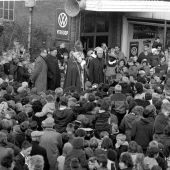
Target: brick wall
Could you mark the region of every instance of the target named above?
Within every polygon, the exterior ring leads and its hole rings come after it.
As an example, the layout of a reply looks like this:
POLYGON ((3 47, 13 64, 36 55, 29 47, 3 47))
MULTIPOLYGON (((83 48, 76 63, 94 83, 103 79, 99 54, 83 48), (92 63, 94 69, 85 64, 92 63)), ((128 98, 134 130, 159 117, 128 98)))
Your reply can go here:
MULTIPOLYGON (((48 32, 52 35, 53 41, 48 43, 51 45, 55 43, 57 45, 62 41, 57 40, 56 37, 56 10, 57 8, 61 8, 64 9, 65 0, 47 0, 45 1, 38 1, 37 0, 36 5, 33 10, 33 27, 35 26, 42 27, 48 30, 48 32)), ((28 20, 29 12, 28 8, 25 7, 25 2, 17 1, 15 3, 15 21, 20 24, 24 24, 22 23, 28 24, 28 20)), ((80 17, 78 16, 74 18, 71 18, 70 21, 70 39, 69 41, 65 41, 67 46, 70 48, 72 48, 74 43, 79 37, 79 31, 78 33, 79 27, 79 21, 80 17)))

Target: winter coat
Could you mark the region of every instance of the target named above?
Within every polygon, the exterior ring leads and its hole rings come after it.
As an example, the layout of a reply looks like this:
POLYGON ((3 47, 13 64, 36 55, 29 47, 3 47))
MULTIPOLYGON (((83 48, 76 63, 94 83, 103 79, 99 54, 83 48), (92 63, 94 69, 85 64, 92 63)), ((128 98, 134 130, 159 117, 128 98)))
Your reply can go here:
POLYGON ((100 132, 105 131, 110 132, 111 127, 110 126, 108 122, 109 121, 110 113, 108 112, 100 112, 102 113, 98 113, 96 116, 95 121, 95 129, 100 135, 100 132))
POLYGON ((101 58, 97 58, 93 59, 90 63, 89 68, 89 75, 90 83, 91 81, 93 85, 95 83, 99 84, 104 82, 104 71, 103 73, 104 69, 104 63, 105 63, 103 58, 99 59, 101 58))
POLYGON ((65 160, 64 170, 71 170, 70 165, 71 161, 73 158, 77 158, 79 161, 82 168, 83 169, 87 169, 88 167, 87 161, 86 159, 86 155, 83 149, 84 142, 82 138, 78 137, 78 138, 73 139, 72 146, 73 144, 73 148, 72 151, 67 154, 65 160))
POLYGON ((57 166, 57 158, 60 154, 60 153, 62 146, 62 138, 61 134, 55 131, 54 129, 50 128, 46 128, 43 132, 45 133, 41 136, 40 145, 41 146, 46 149, 47 155, 49 162, 50 166, 50 170, 56 170, 57 166))
POLYGON ((59 87, 60 87, 60 81, 61 77, 60 73, 60 69, 59 69, 57 57, 51 56, 53 55, 48 55, 46 59, 47 67, 48 68, 47 75, 47 89, 50 90, 54 90, 59 87))
POLYGON ((150 141, 152 141, 153 137, 153 129, 154 119, 152 118, 141 118, 139 121, 135 121, 133 125, 132 124, 132 129, 131 134, 132 140, 136 141, 144 150, 146 150, 150 141))
POLYGON ((131 139, 131 135, 132 125, 138 118, 135 114, 131 113, 126 115, 125 115, 121 122, 120 126, 119 127, 120 132, 125 133, 127 141, 130 141, 131 139))
POLYGON ((47 65, 45 59, 42 59, 44 58, 40 56, 36 59, 35 63, 35 67, 31 77, 31 80, 34 82, 35 86, 36 87, 38 92, 43 92, 41 91, 45 92, 47 89, 47 65))
POLYGON ((67 69, 65 77, 64 88, 68 88, 72 86, 76 87, 77 90, 80 91, 82 86, 81 75, 81 70, 82 72, 81 68, 82 69, 79 63, 72 57, 70 57, 69 61, 68 59, 67 69))
POLYGON ((66 130, 66 128, 67 124, 75 120, 75 116, 72 110, 71 109, 67 109, 67 108, 63 110, 56 110, 53 114, 53 115, 55 122, 55 128, 57 132, 62 133, 66 130))
POLYGON ((19 82, 26 82, 24 81, 28 82, 29 78, 29 74, 27 68, 26 68, 22 66, 18 66, 17 69, 17 77, 16 81, 19 82))
POLYGON ((28 170, 28 167, 25 163, 25 158, 20 154, 22 153, 19 153, 14 160, 15 160, 15 165, 13 170, 28 170))
POLYGON ((49 164, 47 156, 47 152, 46 151, 43 147, 39 146, 39 143, 37 142, 32 142, 32 149, 30 155, 31 156, 35 155, 39 155, 43 156, 44 162, 44 170, 49 170, 49 164))
POLYGON ((154 123, 154 133, 157 134, 163 134, 164 130, 164 129, 166 126, 167 124, 168 126, 168 121, 169 121, 167 117, 162 113, 161 113, 157 115, 154 123))

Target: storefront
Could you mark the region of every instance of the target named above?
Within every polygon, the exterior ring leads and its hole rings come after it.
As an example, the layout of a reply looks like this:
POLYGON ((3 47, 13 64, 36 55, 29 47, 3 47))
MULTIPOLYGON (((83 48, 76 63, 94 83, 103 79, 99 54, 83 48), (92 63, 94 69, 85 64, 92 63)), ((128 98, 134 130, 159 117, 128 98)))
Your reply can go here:
POLYGON ((83 11, 81 15, 81 32, 80 37, 81 35, 81 40, 83 43, 85 49, 88 50, 93 48, 97 46, 101 46, 101 43, 105 43, 109 46, 111 46, 117 44, 121 45, 121 33, 122 21, 122 17, 121 13, 101 12, 97 12, 83 11))
POLYGON ((113 47, 115 44, 119 44, 121 47, 121 49, 128 58, 130 53, 131 44, 135 44, 137 47, 137 55, 141 52, 143 48, 143 44, 147 43, 151 45, 156 37, 159 36, 164 47, 168 44, 170 44, 170 2, 163 1, 145 0, 138 0, 140 1, 131 0, 127 1, 127 0, 122 1, 118 0, 86 0, 86 11, 84 12, 88 17, 82 15, 81 24, 81 38, 84 43, 84 47, 87 49, 92 48, 98 45, 105 41, 109 47, 113 47), (105 32, 99 32, 103 30, 105 32))

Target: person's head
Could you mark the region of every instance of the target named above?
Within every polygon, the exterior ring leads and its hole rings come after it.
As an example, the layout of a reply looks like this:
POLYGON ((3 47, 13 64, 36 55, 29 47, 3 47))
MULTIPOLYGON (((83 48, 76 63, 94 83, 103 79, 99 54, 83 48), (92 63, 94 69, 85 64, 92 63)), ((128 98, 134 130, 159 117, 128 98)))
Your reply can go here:
POLYGON ((117 135, 116 138, 117 143, 120 145, 124 144, 126 140, 126 135, 120 133, 120 134, 117 135))
POLYGON ((115 93, 121 93, 122 91, 122 86, 118 84, 118 85, 115 86, 115 93))
POLYGON ((97 156, 97 161, 100 168, 107 168, 107 157, 103 154, 97 156))
POLYGON ((25 141, 23 142, 21 147, 22 151, 21 151, 24 156, 29 156, 31 152, 32 148, 32 145, 27 141, 25 141))
POLYGON ((54 47, 50 49, 50 54, 55 57, 56 57, 57 53, 57 49, 54 47))
POLYGON ((153 170, 162 170, 162 168, 160 166, 156 165, 155 165, 150 169, 153 170))
POLYGON ((7 168, 12 169, 13 169, 14 163, 13 165, 14 154, 12 149, 8 149, 5 155, 3 156, 5 157, 2 157, 0 166, 1 165, 3 167, 9 169, 7 168))
POLYGON ((130 140, 129 145, 128 151, 131 153, 137 153, 138 151, 138 145, 135 141, 131 141, 130 140))
POLYGON ((119 66, 122 67, 125 65, 125 61, 123 59, 119 61, 119 66))
POLYGON ((158 144, 159 145, 157 141, 156 140, 152 140, 149 144, 149 148, 156 147, 158 148, 158 144))
POLYGON ((156 110, 154 106, 153 105, 150 105, 146 106, 143 113, 143 117, 145 118, 154 117, 156 112, 156 110))
POLYGON ((156 47, 158 52, 161 52, 162 48, 161 44, 158 44, 156 47))
POLYGON ((45 58, 47 55, 47 50, 45 48, 41 48, 43 49, 40 49, 40 55, 45 58))
POLYGON ((44 168, 44 160, 42 156, 40 155, 35 155, 30 158, 28 166, 29 170, 43 170, 44 168))
POLYGON ((108 111, 110 106, 109 104, 110 103, 105 100, 102 100, 101 106, 100 109, 103 110, 108 111))
POLYGON ((121 154, 119 162, 119 168, 122 170, 123 169, 132 168, 133 167, 133 163, 132 158, 130 154, 126 152, 125 152, 121 154))
POLYGON ((67 125, 66 130, 68 134, 73 134, 74 132, 74 124, 70 123, 68 124, 67 125))
POLYGON ((6 145, 7 143, 7 136, 4 132, 0 132, 0 144, 2 145, 6 145))
POLYGON ((159 153, 159 149, 156 147, 149 147, 147 150, 147 155, 151 158, 157 158, 159 153))
POLYGON ((99 58, 102 58, 103 56, 103 49, 100 47, 96 47, 95 50, 97 54, 98 59, 99 58))
POLYGON ((42 111, 42 107, 43 107, 41 102, 38 100, 34 101, 32 104, 32 108, 34 113, 41 112, 42 111))
POLYGON ((169 102, 167 103, 163 103, 161 107, 161 111, 167 118, 170 114, 170 103, 169 102))
POLYGON ((63 147, 63 151, 62 154, 65 155, 66 155, 72 151, 73 147, 71 143, 67 142, 68 143, 65 143, 63 147))
POLYGON ((33 131, 31 134, 32 141, 36 141, 39 142, 41 137, 43 134, 43 132, 39 131, 33 131))
POLYGON ((140 94, 143 92, 143 87, 142 83, 138 82, 135 84, 135 86, 136 92, 140 94))
POLYGON ((60 47, 61 49, 66 47, 65 42, 62 42, 60 45, 60 47))
POLYGON ((149 44, 144 44, 144 51, 148 51, 149 49, 149 44))
POLYGON ((145 95, 145 100, 150 101, 148 100, 152 100, 152 93, 148 92, 146 92, 145 95))
POLYGON ((88 166, 89 170, 97 170, 95 169, 99 168, 98 161, 97 163, 97 158, 95 157, 90 157, 88 161, 88 166))
POLYGON ((156 42, 160 43, 160 37, 157 36, 155 39, 156 42))
POLYGON ((76 158, 72 158, 70 164, 70 166, 71 170, 79 170, 81 166, 79 160, 76 158))
POLYGON ((107 46, 106 43, 102 43, 101 46, 101 47, 103 50, 103 51, 107 50, 107 46))
POLYGON ((43 122, 42 120, 42 127, 45 128, 53 128, 55 124, 54 121, 55 120, 51 117, 46 118, 43 122))
POLYGON ((164 129, 164 134, 168 136, 170 136, 170 125, 167 125, 164 129))
POLYGON ((120 46, 119 45, 115 45, 115 52, 118 53, 120 52, 120 46))

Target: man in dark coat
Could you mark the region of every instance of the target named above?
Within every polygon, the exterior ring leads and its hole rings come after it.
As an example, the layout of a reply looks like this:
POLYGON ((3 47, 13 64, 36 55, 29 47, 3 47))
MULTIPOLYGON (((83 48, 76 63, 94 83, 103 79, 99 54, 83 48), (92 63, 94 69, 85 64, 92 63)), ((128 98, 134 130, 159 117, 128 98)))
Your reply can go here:
POLYGON ((79 52, 72 52, 70 55, 70 57, 68 61, 66 75, 65 77, 64 88, 67 88, 72 86, 76 87, 76 90, 80 91, 82 87, 82 81, 81 77, 82 73, 82 68, 80 64, 77 59, 79 57, 81 57, 79 52))
POLYGON ((97 58, 93 59, 90 64, 89 67, 89 76, 90 82, 94 84, 95 83, 99 84, 104 82, 104 68, 105 62, 103 58, 103 49, 101 47, 97 47, 95 50, 97 53, 97 58))
POLYGON ((49 170, 49 164, 47 156, 47 152, 46 152, 45 148, 44 148, 40 146, 39 147, 39 143, 41 135, 43 135, 43 132, 38 131, 34 131, 31 133, 32 143, 32 149, 30 154, 31 156, 35 155, 39 155, 43 156, 44 160, 44 170, 49 170))
POLYGON ((58 87, 60 87, 60 78, 61 80, 60 70, 58 65, 58 61, 56 56, 57 54, 57 50, 55 48, 51 48, 50 50, 50 54, 47 56, 46 61, 48 69, 47 76, 47 89, 50 90, 54 90, 58 87))

